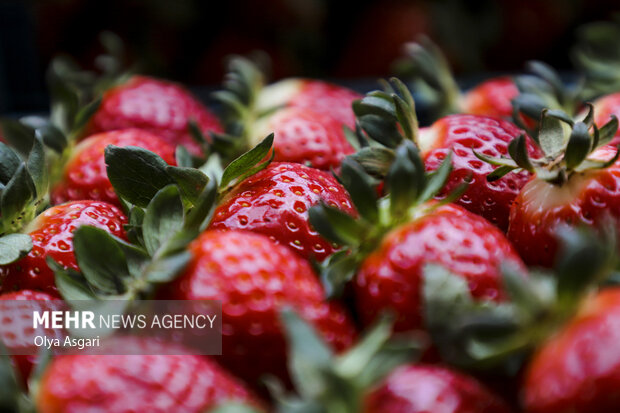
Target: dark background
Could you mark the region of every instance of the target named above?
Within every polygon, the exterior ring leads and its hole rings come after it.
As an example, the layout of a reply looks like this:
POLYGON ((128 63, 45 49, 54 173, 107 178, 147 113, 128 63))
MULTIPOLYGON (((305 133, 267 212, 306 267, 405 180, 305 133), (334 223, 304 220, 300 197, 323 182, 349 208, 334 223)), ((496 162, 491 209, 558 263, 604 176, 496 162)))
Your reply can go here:
POLYGON ((52 57, 59 54, 69 54, 87 68, 101 49, 97 35, 103 30, 111 30, 123 38, 127 47, 127 59, 144 72, 180 81, 193 87, 218 84, 223 76, 223 58, 230 53, 247 53, 259 48, 272 56, 272 78, 298 75, 350 80, 390 75, 392 61, 400 55, 402 44, 422 33, 428 34, 444 49, 456 73, 465 76, 472 73, 514 71, 521 69, 525 61, 534 58, 544 60, 562 70, 570 70, 569 50, 574 41, 575 28, 586 22, 609 19, 620 6, 618 0, 357 0, 38 0, 0 0, 0 113, 38 111, 46 109, 45 70, 52 57))

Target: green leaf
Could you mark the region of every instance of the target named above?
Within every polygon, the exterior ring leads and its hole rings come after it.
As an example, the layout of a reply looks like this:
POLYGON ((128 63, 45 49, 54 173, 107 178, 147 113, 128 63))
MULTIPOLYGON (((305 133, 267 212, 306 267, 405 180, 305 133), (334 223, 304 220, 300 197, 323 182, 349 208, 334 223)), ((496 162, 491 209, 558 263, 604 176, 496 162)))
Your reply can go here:
POLYGON ((368 135, 373 140, 389 148, 396 148, 404 139, 398 128, 395 120, 382 118, 380 115, 369 114, 357 118, 360 126, 368 135))
POLYGON ((182 145, 177 145, 175 152, 175 158, 176 162, 179 167, 193 167, 194 165, 192 156, 189 152, 186 147, 182 145))
POLYGON ((155 260, 148 265, 148 270, 146 276, 146 281, 157 283, 166 283, 175 279, 185 268, 192 258, 192 254, 188 251, 183 251, 179 253, 155 260))
POLYGON ((273 147, 274 134, 272 133, 256 146, 230 163, 223 173, 220 184, 220 188, 224 190, 229 187, 232 183, 241 181, 267 167, 273 157, 272 145, 273 147), (272 152, 271 158, 268 161, 262 162, 270 151, 272 152))
POLYGON ((358 117, 362 117, 366 115, 373 115, 396 122, 397 118, 397 115, 395 106, 391 96, 381 91, 371 91, 363 98, 354 102, 353 107, 354 112, 358 117))
POLYGON ((184 224, 184 210, 178 187, 170 185, 159 190, 147 207, 143 223, 143 235, 147 251, 152 255, 156 254, 160 248, 165 249, 170 241, 180 232, 184 224))
POLYGON ((340 210, 321 203, 322 204, 312 206, 309 210, 309 221, 313 228, 319 232, 320 234, 338 244, 356 246, 363 240, 364 235, 368 232, 368 228, 351 216, 340 210))
POLYGON ((204 231, 210 222, 213 211, 214 212, 217 202, 218 195, 217 186, 217 182, 214 180, 210 180, 205 187, 205 188, 198 198, 194 206, 187 214, 184 226, 185 230, 192 230, 200 232, 204 231))
POLYGON ((101 104, 102 99, 101 97, 84 106, 77 112, 73 126, 73 132, 77 132, 82 130, 86 125, 99 108, 101 104))
POLYGON ((0 265, 6 265, 17 261, 29 253, 32 248, 32 241, 30 236, 26 234, 8 234, 0 237, 0 265))
POLYGON ((29 126, 24 124, 19 121, 11 119, 2 119, 2 130, 4 139, 18 152, 24 160, 32 147, 32 143, 35 137, 35 130, 29 126))
POLYGON ((466 279, 452 274, 447 270, 440 266, 432 264, 427 264, 424 268, 424 278, 423 289, 425 326, 431 330, 449 324, 465 312, 473 310, 474 304, 466 279))
POLYGON ((324 392, 326 383, 323 377, 323 372, 329 369, 332 363, 333 353, 312 327, 291 310, 283 310, 279 316, 284 326, 285 332, 289 346, 289 368, 292 380, 295 384, 300 395, 310 398, 316 397, 324 392))
POLYGON ((111 145, 105 148, 105 158, 108 177, 117 193, 127 201, 135 205, 145 208, 158 191, 168 185, 175 183, 174 179, 166 173, 167 163, 156 154, 145 149, 131 146, 125 147, 118 147, 111 145))
POLYGON ((452 153, 450 151, 437 170, 430 175, 422 192, 419 197, 419 202, 423 203, 434 197, 444 186, 452 169, 452 153))
POLYGON ((343 185, 346 189, 351 197, 352 201, 360 215, 369 222, 376 222, 378 219, 377 192, 373 185, 372 178, 366 174, 361 166, 353 158, 346 157, 341 164, 341 174, 340 178, 343 185))
POLYGON ((487 175, 486 179, 490 182, 497 180, 503 177, 504 176, 517 168, 516 166, 512 166, 504 165, 506 166, 501 166, 497 168, 487 175))
POLYGON ((526 137, 523 133, 516 138, 511 141, 508 146, 508 151, 511 157, 519 167, 531 173, 534 173, 534 168, 529 158, 529 155, 527 149, 527 144, 526 137))
POLYGON ((618 120, 616 116, 612 114, 610 121, 609 121, 599 129, 599 141, 597 146, 601 146, 609 143, 614 137, 618 129, 618 120))
POLYGON ((35 197, 43 198, 48 191, 48 173, 44 148, 40 138, 36 137, 33 141, 33 146, 30 152, 27 162, 27 168, 35 187, 35 197))
POLYGON ((22 163, 18 168, 15 174, 7 184, 2 193, 2 197, 0 201, 0 211, 1 209, 3 219, 21 219, 19 216, 20 214, 26 206, 33 198, 35 188, 31 178, 26 168, 26 164, 22 163))
POLYGON ((349 157, 361 165, 368 174, 377 178, 382 179, 386 176, 393 161, 395 156, 394 151, 383 147, 364 147, 349 157))
POLYGON ((206 413, 260 413, 260 411, 255 408, 248 405, 238 403, 234 402, 227 402, 229 403, 222 404, 217 407, 210 410, 206 413))
POLYGON ((20 159, 15 153, 12 149, 2 142, 0 142, 0 183, 4 184, 8 183, 13 176, 19 167, 21 163, 20 159))
POLYGON ((386 180, 390 197, 390 210, 393 217, 400 217, 413 206, 419 195, 424 190, 425 170, 417 149, 411 142, 406 141, 397 148, 395 159, 391 166, 386 180))
POLYGON ((546 156, 553 158, 555 157, 563 151, 566 143, 563 122, 555 117, 547 116, 547 112, 543 110, 543 115, 538 139, 541 148, 546 156))
POLYGON ((592 140, 588 130, 588 126, 582 122, 577 122, 573 127, 572 131, 569 138, 565 152, 564 158, 566 166, 569 170, 572 170, 582 162, 590 152, 592 140))
POLYGON ((331 255, 323 264, 323 267, 320 272, 321 279, 324 287, 327 298, 339 297, 342 293, 346 283, 353 279, 358 268, 362 257, 357 254, 344 250, 331 255))
POLYGON ((50 269, 54 270, 55 276, 55 284, 64 300, 69 301, 94 300, 97 299, 96 296, 84 278, 78 273, 70 269, 66 269, 48 256, 46 262, 50 269))
POLYGON ((124 280, 130 277, 124 252, 111 234, 102 229, 90 226, 79 226, 74 233, 73 244, 78 265, 88 283, 96 289, 111 295, 123 293, 125 289, 124 280))
POLYGON ((175 181, 179 188, 183 199, 188 201, 190 204, 194 204, 204 189, 209 180, 209 178, 201 171, 197 169, 189 167, 185 167, 167 166, 166 171, 171 178, 175 181))
POLYGON ((202 146, 204 147, 208 144, 206 139, 202 131, 199 126, 195 120, 190 120, 187 125, 190 135, 194 140, 196 142, 202 146))

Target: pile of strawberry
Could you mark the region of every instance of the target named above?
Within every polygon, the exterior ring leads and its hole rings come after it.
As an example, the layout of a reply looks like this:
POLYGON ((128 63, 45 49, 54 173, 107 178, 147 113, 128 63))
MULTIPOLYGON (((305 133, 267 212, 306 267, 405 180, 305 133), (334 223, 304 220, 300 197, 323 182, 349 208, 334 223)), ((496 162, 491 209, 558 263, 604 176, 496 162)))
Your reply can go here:
POLYGON ((130 302, 143 299, 220 300, 222 304, 222 356, 171 355, 167 344, 137 337, 112 339, 135 355, 70 355, 0 358, 0 411, 7 412, 134 412, 507 413, 603 413, 620 411, 620 299, 617 237, 620 232, 619 94, 613 87, 614 64, 581 45, 584 81, 568 87, 550 67, 535 61, 528 73, 511 78, 491 79, 465 93, 460 92, 436 47, 425 41, 407 46, 413 84, 435 94, 437 121, 420 128, 409 88, 399 80, 381 81, 382 88, 365 95, 315 79, 287 79, 268 85, 257 65, 247 58, 232 58, 222 90, 214 95, 223 108, 220 119, 182 86, 152 77, 114 74, 96 82, 67 63, 56 62, 49 74, 54 99, 50 118, 31 117, 4 121, 0 155, 0 315, 10 331, 1 338, 8 351, 29 345, 35 333, 21 320, 13 319, 2 300, 121 300, 130 302))

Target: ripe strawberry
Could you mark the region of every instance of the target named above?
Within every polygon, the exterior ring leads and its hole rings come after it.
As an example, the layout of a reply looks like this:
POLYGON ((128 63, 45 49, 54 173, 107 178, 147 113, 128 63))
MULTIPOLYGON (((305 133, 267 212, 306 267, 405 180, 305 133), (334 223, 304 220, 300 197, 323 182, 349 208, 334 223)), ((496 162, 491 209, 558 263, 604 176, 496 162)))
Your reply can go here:
POLYGON ((311 224, 323 235, 350 248, 334 255, 321 276, 328 284, 330 293, 337 292, 343 283, 353 278, 353 291, 357 310, 363 324, 368 325, 382 312, 390 310, 397 315, 395 329, 403 331, 423 327, 422 282, 424 269, 429 264, 437 264, 453 270, 460 277, 466 280, 475 299, 500 301, 505 298, 502 290, 499 267, 502 262, 510 263, 520 270, 524 270, 522 262, 504 235, 492 224, 456 205, 442 205, 432 199, 449 178, 452 161, 450 153, 432 176, 427 174, 420 154, 412 142, 405 140, 397 149, 386 179, 387 196, 378 200, 368 176, 359 165, 349 157, 343 162, 341 180, 353 199, 360 218, 349 217, 325 204, 315 207, 310 212, 311 224))
POLYGON ((217 118, 200 102, 183 87, 177 84, 154 78, 143 76, 133 76, 126 82, 110 89, 105 92, 100 107, 89 122, 84 136, 106 131, 121 129, 134 128, 144 129, 157 135, 174 146, 183 145, 193 154, 202 155, 202 150, 199 144, 192 138, 188 128, 188 121, 195 121, 201 131, 206 135, 212 132, 221 132, 222 128, 217 118))
POLYGON ((46 413, 55 413, 93 411, 104 413, 159 412, 201 413, 230 401, 246 403, 262 410, 257 400, 242 383, 208 358, 192 355, 169 355, 165 344, 124 340, 122 344, 127 348, 132 345, 134 355, 66 355, 55 358, 42 377, 36 399, 37 412, 46 413), (140 349, 149 355, 139 354, 140 349), (163 346, 159 353, 157 348, 163 346))
MULTIPOLYGON (((606 95, 599 98, 593 102, 596 115, 594 121, 595 124, 602 125, 611 120, 611 116, 620 117, 620 93, 615 93, 606 95)), ((620 143, 620 132, 616 132, 614 139, 609 143, 614 146, 620 143)))
POLYGON ((507 230, 510 206, 520 190, 531 177, 527 170, 490 182, 485 177, 498 167, 479 160, 473 151, 486 156, 497 157, 508 154, 509 143, 523 132, 510 122, 484 116, 468 115, 452 115, 440 119, 428 128, 421 129, 418 140, 423 154, 427 170, 431 171, 436 170, 449 151, 453 152, 453 169, 444 190, 438 194, 440 197, 452 191, 470 177, 467 191, 455 202, 470 211, 485 218, 503 230, 507 230))
POLYGON ((292 306, 307 320, 317 327, 334 350, 342 350, 350 346, 355 336, 355 331, 351 321, 344 310, 337 302, 325 302, 322 287, 307 261, 295 255, 292 251, 269 240, 266 236, 240 231, 206 231, 190 244, 189 249, 193 257, 182 275, 162 293, 169 299, 210 299, 222 301, 223 331, 221 362, 235 374, 253 384, 263 375, 269 373, 286 379, 286 350, 284 337, 277 313, 285 306, 292 306))
MULTIPOLYGON (((0 311, 3 317, 0 329, 0 335, 2 343, 8 350, 14 353, 23 351, 32 348, 34 338, 37 334, 33 328, 30 317, 23 318, 24 311, 28 310, 37 311, 44 311, 60 309, 60 306, 52 301, 59 299, 51 295, 43 292, 28 290, 21 290, 14 292, 0 294, 0 311), (15 301, 28 301, 18 310, 15 301), (45 302, 39 304, 38 301, 45 302)), ((26 384, 33 367, 37 361, 37 356, 33 355, 21 355, 12 355, 12 362, 19 371, 23 384, 26 384)), ((45 330, 45 334, 50 338, 57 337, 61 337, 62 333, 57 330, 45 330)))
POLYGON ((517 96, 519 92, 517 87, 511 78, 503 77, 497 77, 482 82, 466 92, 461 99, 461 108, 464 113, 494 117, 508 120, 512 118, 512 105, 511 101, 517 96))
POLYGON ((275 132, 275 160, 302 163, 321 169, 337 168, 342 158, 354 150, 344 134, 343 126, 355 128, 355 118, 350 104, 361 95, 348 89, 318 80, 291 78, 266 86, 263 74, 249 60, 239 57, 230 62, 230 71, 225 82, 225 89, 215 94, 228 110, 229 114, 228 118, 229 130, 234 137, 228 140, 229 152, 236 153, 245 151, 268 133, 275 132))
POLYGON ((323 114, 302 108, 293 107, 280 110, 262 121, 266 122, 260 126, 266 132, 265 136, 273 130, 276 137, 274 148, 274 161, 291 162, 306 164, 318 169, 328 170, 332 167, 336 169, 344 157, 355 151, 344 135, 341 123, 323 114))
POLYGON ((120 207, 120 202, 107 176, 104 155, 105 148, 109 145, 121 147, 130 146, 142 147, 157 154, 170 165, 176 165, 175 156, 175 147, 153 134, 144 130, 136 129, 125 129, 116 131, 104 132, 90 136, 78 144, 65 166, 61 180, 52 188, 50 196, 52 204, 59 204, 69 201, 88 199, 107 202, 120 207))
POLYGON ((562 116, 557 118, 545 113, 543 121, 545 127, 541 130, 538 138, 544 157, 530 159, 521 142, 521 149, 510 152, 513 159, 499 160, 506 165, 503 171, 527 169, 536 175, 522 188, 511 208, 509 228, 507 234, 527 264, 550 267, 553 263, 556 253, 555 231, 558 224, 598 226, 602 224, 606 216, 620 217, 619 186, 618 177, 620 166, 617 162, 617 148, 603 145, 611 140, 616 132, 618 124, 615 118, 598 130, 592 122, 593 112, 592 106, 584 122, 574 122, 562 116), (569 126, 570 136, 564 135, 562 139, 558 139, 558 132, 565 125, 569 126))
POLYGON ((482 216, 503 230, 507 228, 510 205, 520 189, 530 177, 527 171, 490 183, 486 181, 486 176, 496 170, 497 166, 487 164, 478 157, 493 154, 499 155, 508 153, 510 143, 524 132, 510 122, 485 116, 460 114, 443 117, 430 126, 419 130, 412 97, 404 84, 397 79, 392 79, 392 86, 388 86, 386 91, 373 91, 360 101, 353 105, 364 133, 357 137, 362 141, 369 138, 378 142, 387 147, 380 150, 375 147, 364 148, 353 156, 368 172, 380 178, 385 176, 394 158, 394 149, 404 140, 411 140, 418 146, 428 171, 436 171, 448 154, 452 154, 452 171, 445 187, 436 194, 441 199, 468 181, 468 188, 455 202, 472 212, 482 216), (396 110, 404 111, 407 116, 399 118, 396 110))
POLYGON ((363 413, 381 413, 385 412, 400 413, 420 413, 431 412, 454 413, 508 413, 510 410, 503 401, 474 378, 445 367, 420 365, 406 365, 395 370, 374 390, 365 399, 363 413))
POLYGON ((353 101, 362 97, 358 92, 323 81, 310 79, 293 79, 283 80, 265 87, 261 92, 258 99, 258 106, 263 110, 280 106, 294 107, 317 113, 334 119, 341 125, 345 125, 352 129, 355 129, 355 116, 351 108, 353 101))
POLYGON ((381 312, 390 309, 398 315, 394 329, 402 331, 420 328, 423 324, 423 305, 422 288, 424 266, 430 263, 441 265, 466 279, 472 296, 478 300, 502 301, 506 298, 501 281, 500 264, 511 262, 524 270, 523 264, 512 246, 500 231, 481 218, 455 205, 445 205, 425 215, 423 207, 416 217, 408 223, 400 225, 384 236, 380 243, 360 264, 353 286, 358 314, 365 325, 370 324, 381 312))
POLYGON ((618 324, 620 317, 620 288, 610 288, 587 300, 575 318, 562 328, 560 332, 549 339, 534 356, 528 367, 523 388, 523 402, 528 413, 559 413, 563 412, 586 413, 594 412, 607 413, 620 411, 620 401, 617 396, 618 382, 620 378, 620 349, 617 344, 620 339, 620 328, 618 324))
POLYGON ((102 229, 118 237, 125 238, 123 225, 127 223, 127 219, 119 209, 112 205, 103 202, 93 201, 75 201, 53 207, 40 214, 26 229, 32 239, 33 247, 26 257, 14 263, 0 267, 0 292, 17 291, 27 289, 46 292, 53 295, 58 295, 54 280, 54 274, 45 261, 48 256, 64 267, 78 270, 78 266, 74 255, 72 241, 73 231, 81 225, 91 225, 102 229))
POLYGON ((328 173, 294 163, 272 163, 266 168, 236 185, 229 193, 225 195, 216 210, 211 225, 211 229, 239 229, 248 230, 266 235, 279 244, 288 246, 305 258, 313 257, 321 261, 334 252, 335 247, 310 227, 308 221, 308 209, 321 200, 350 214, 355 214, 352 202, 344 188, 328 173))

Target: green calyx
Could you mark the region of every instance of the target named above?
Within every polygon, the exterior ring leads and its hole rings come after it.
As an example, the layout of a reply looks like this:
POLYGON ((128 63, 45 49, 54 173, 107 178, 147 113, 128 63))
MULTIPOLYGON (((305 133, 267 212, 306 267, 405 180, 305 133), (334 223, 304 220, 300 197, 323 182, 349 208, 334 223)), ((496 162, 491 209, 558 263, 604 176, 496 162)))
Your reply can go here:
POLYGON ((19 122, 14 121, 4 123, 5 139, 10 142, 21 135, 14 130, 24 131, 29 141, 21 141, 18 147, 12 148, 0 141, 0 265, 5 265, 17 261, 28 253, 33 246, 29 235, 19 233, 47 204, 47 197, 49 177, 48 165, 42 140, 33 130, 19 122))
POLYGON ((385 182, 387 195, 379 199, 376 187, 378 181, 366 172, 362 166, 352 157, 346 157, 341 166, 340 181, 348 192, 359 214, 357 219, 337 209, 322 203, 309 209, 309 219, 312 226, 325 237, 340 245, 346 246, 346 249, 331 256, 323 265, 320 272, 328 297, 340 294, 345 283, 353 278, 359 266, 368 254, 378 247, 385 235, 395 228, 452 201, 464 191, 466 185, 460 187, 440 202, 428 203, 444 185, 451 170, 451 156, 447 157, 436 171, 428 173, 417 149, 411 141, 405 141, 396 148, 394 160, 389 168, 385 182))
POLYGON ((528 153, 526 137, 522 135, 510 142, 508 149, 510 157, 492 158, 474 151, 475 155, 482 160, 499 167, 486 177, 490 181, 498 179, 512 171, 526 170, 535 174, 539 178, 558 185, 563 185, 573 174, 585 172, 591 170, 607 168, 617 160, 618 152, 612 159, 604 161, 589 159, 589 155, 598 148, 609 143, 613 138, 618 128, 618 121, 613 115, 611 120, 600 128, 593 123, 593 108, 592 104, 587 104, 588 112, 583 120, 575 121, 563 111, 544 109, 541 118, 539 131, 535 136, 534 141, 543 154, 540 158, 532 159, 528 153))
POLYGON ((584 101, 583 88, 583 80, 579 80, 572 86, 565 84, 558 73, 551 66, 539 61, 531 61, 527 63, 528 74, 515 76, 514 81, 519 91, 519 95, 512 100, 513 112, 513 121, 520 127, 528 132, 533 138, 537 137, 544 109, 565 113, 572 119, 576 118, 584 101), (538 127, 530 127, 532 123, 538 127))
POLYGON ((580 28, 577 33, 578 41, 572 51, 572 57, 575 64, 585 78, 584 95, 587 100, 600 96, 620 91, 620 35, 620 14, 615 14, 613 21, 590 23, 580 28))
POLYGON ((377 248, 387 233, 395 228, 458 198, 468 186, 464 183, 440 202, 429 203, 445 185, 451 170, 451 152, 444 160, 438 169, 432 172, 426 172, 422 157, 416 145, 418 130, 413 98, 404 84, 400 80, 393 78, 390 83, 383 82, 384 90, 370 92, 361 100, 354 102, 353 108, 357 118, 357 129, 355 133, 360 149, 342 162, 339 180, 347 190, 359 214, 357 219, 325 204, 315 206, 309 210, 309 221, 320 234, 347 249, 331 256, 319 269, 328 297, 340 294, 345 283, 353 278, 359 266, 368 254, 377 248), (384 182, 386 196, 380 198, 376 188, 380 182, 384 182))
POLYGON ((444 361, 462 368, 474 370, 500 369, 511 375, 518 372, 522 363, 533 350, 574 316, 583 300, 601 285, 609 280, 617 264, 615 235, 612 230, 606 230, 601 233, 584 229, 571 229, 563 227, 558 229, 561 250, 553 272, 532 271, 527 276, 510 264, 503 267, 503 285, 509 300, 501 303, 474 299, 465 280, 438 266, 426 267, 423 287, 425 323, 444 361))
POLYGON ((392 323, 387 317, 379 321, 359 340, 357 345, 343 354, 335 355, 312 327, 291 310, 286 310, 280 314, 289 344, 289 371, 296 390, 295 395, 285 395, 281 386, 273 380, 267 383, 277 403, 276 411, 280 413, 308 412, 325 413, 356 413, 362 410, 364 397, 370 389, 395 368, 416 358, 424 348, 423 343, 408 336, 392 336, 392 323))
POLYGON ((220 195, 241 180, 267 166, 273 140, 271 134, 260 144, 231 163, 221 174, 221 184, 217 184, 218 178, 208 166, 203 170, 185 166, 171 166, 155 153, 139 147, 123 147, 107 146, 105 154, 108 176, 129 217, 129 223, 126 227, 128 242, 116 237, 101 229, 83 225, 74 232, 73 242, 77 263, 81 272, 65 269, 49 258, 48 264, 55 272, 57 287, 65 300, 92 300, 111 299, 127 301, 152 297, 159 285, 170 282, 182 272, 192 257, 187 250, 188 244, 207 228, 220 195))
POLYGON ((247 150, 250 146, 254 125, 258 118, 265 115, 258 109, 258 98, 261 91, 266 84, 266 76, 261 68, 266 65, 264 56, 256 55, 254 60, 240 56, 234 56, 228 62, 228 69, 224 80, 222 89, 214 93, 213 97, 224 106, 224 120, 227 133, 223 134, 212 134, 210 146, 210 152, 218 153, 225 159, 232 159, 247 150))
POLYGON ((460 112, 461 91, 453 76, 447 60, 438 46, 425 36, 421 36, 417 42, 412 42, 405 45, 405 57, 396 62, 396 71, 402 76, 411 80, 422 97, 433 109, 434 117, 436 119, 449 114, 460 112))

